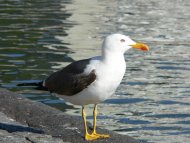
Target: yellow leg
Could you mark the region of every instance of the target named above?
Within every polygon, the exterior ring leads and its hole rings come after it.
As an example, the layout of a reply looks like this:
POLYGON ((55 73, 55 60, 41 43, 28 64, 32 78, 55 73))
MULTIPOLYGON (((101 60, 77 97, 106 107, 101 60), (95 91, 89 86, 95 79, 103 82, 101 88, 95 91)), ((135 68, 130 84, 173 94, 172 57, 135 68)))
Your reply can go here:
POLYGON ((111 136, 107 134, 97 134, 96 131, 96 124, 97 110, 97 106, 95 103, 93 113, 94 122, 93 120, 93 130, 92 135, 97 137, 98 138, 108 138, 111 136))
POLYGON ((82 114, 84 125, 85 134, 84 137, 85 135, 85 140, 94 140, 98 139, 98 137, 94 135, 91 135, 88 133, 86 121, 86 114, 84 110, 84 106, 82 106, 82 114))

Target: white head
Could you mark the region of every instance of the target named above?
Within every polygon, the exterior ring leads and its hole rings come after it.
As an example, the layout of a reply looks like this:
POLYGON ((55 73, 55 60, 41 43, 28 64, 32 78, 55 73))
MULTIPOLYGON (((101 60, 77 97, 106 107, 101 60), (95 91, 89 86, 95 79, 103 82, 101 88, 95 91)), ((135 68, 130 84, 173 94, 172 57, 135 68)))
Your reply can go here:
POLYGON ((102 46, 102 50, 103 54, 111 52, 112 53, 119 53, 124 54, 128 49, 133 48, 139 49, 141 50, 148 51, 149 49, 147 45, 141 43, 137 43, 131 39, 130 38, 130 37, 120 34, 112 34, 108 36, 107 36, 104 41, 102 46))

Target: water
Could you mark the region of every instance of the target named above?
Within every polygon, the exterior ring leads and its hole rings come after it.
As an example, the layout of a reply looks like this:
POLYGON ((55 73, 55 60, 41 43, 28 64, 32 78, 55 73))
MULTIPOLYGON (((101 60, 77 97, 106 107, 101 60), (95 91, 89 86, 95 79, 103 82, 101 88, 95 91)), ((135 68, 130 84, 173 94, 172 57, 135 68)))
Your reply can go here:
MULTIPOLYGON (((179 142, 188 143, 190 139, 190 81, 190 53, 189 49, 190 27, 190 3, 186 0, 175 0, 171 1, 163 0, 138 0, 134 1, 130 0, 110 1, 94 1, 80 0, 76 1, 58 0, 53 1, 45 0, 38 2, 27 0, 1 0, 0 9, 0 77, 1 87, 6 88, 21 94, 27 98, 41 102, 57 108, 73 115, 80 116, 80 107, 69 104, 45 92, 36 91, 29 88, 19 88, 15 86, 19 82, 26 82, 37 81, 46 77, 51 73, 73 61, 83 58, 91 57, 100 53, 100 45, 104 36, 111 33, 118 32, 130 35, 134 40, 146 43, 150 46, 151 50, 149 53, 143 53, 132 49, 125 54, 127 67, 125 76, 115 95, 98 106, 100 113, 98 117, 98 126, 113 130, 122 134, 127 134, 140 140, 144 140, 149 142, 170 143, 177 143, 179 142)), ((88 120, 92 121, 92 105, 87 108, 89 116, 88 120)))

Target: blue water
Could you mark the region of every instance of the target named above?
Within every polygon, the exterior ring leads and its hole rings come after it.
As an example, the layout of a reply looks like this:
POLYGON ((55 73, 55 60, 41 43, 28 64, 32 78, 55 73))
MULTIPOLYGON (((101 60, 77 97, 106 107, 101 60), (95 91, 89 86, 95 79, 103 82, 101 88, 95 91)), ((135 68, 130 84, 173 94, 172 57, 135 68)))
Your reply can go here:
MULTIPOLYGON (((21 82, 28 82, 39 81, 47 77, 48 75, 75 60, 97 55, 100 50, 100 45, 104 36, 111 33, 118 32, 130 35, 134 40, 147 43, 151 49, 148 53, 132 50, 128 51, 125 56, 127 67, 125 76, 115 95, 98 106, 99 113, 98 120, 98 126, 112 130, 122 134, 127 134, 143 141, 165 143, 177 143, 179 142, 188 143, 190 139, 190 72, 190 56, 189 45, 190 21, 189 4, 188 0, 176 0, 172 1, 162 0, 157 1, 149 0, 141 0, 133 1, 129 0, 113 1, 100 1, 86 2, 84 7, 84 1, 50 0, 35 1, 25 0, 2 0, 0 6, 0 86, 18 93, 27 98, 52 106, 69 114, 80 116, 80 107, 67 103, 51 94, 47 92, 37 91, 31 88, 25 87, 22 88, 15 85, 21 82)), ((87 107, 88 116, 88 120, 92 122, 92 106, 87 107)))

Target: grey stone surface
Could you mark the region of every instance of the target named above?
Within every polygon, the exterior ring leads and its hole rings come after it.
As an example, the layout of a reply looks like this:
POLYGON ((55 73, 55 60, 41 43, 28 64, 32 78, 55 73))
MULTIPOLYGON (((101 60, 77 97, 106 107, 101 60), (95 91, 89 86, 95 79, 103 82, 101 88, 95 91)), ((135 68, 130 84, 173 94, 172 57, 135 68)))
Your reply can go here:
POLYGON ((9 117, 5 114, 1 112, 0 113, 0 143, 63 143, 63 141, 59 138, 55 138, 50 135, 42 134, 41 134, 39 130, 39 133, 34 133, 35 130, 31 128, 26 125, 22 125, 21 123, 17 122, 13 119, 9 117))
MULTIPOLYGON (((0 125, 0 142, 15 142, 19 141, 21 143, 35 142, 36 143, 54 143, 71 142, 73 143, 86 142, 83 137, 83 128, 82 119, 78 117, 68 115, 60 111, 48 106, 38 102, 31 101, 20 96, 14 93, 4 89, 0 89, 0 118, 1 116, 0 125)), ((114 143, 137 143, 140 142, 126 135, 120 135, 108 130, 98 128, 97 131, 101 133, 107 133, 111 135, 111 138, 107 139, 104 139, 93 141, 95 143, 107 143, 105 142, 114 143)), ((90 131, 92 126, 88 123, 90 127, 89 129, 90 131)))
POLYGON ((33 133, 27 132, 16 132, 10 133, 5 130, 0 130, 0 143, 65 143, 59 138, 55 138, 50 135, 40 134, 33 133))
POLYGON ((24 137, 16 134, 10 133, 8 133, 8 132, 4 130, 0 130, 0 143, 32 143, 29 141, 24 137))

